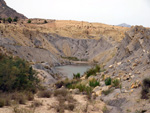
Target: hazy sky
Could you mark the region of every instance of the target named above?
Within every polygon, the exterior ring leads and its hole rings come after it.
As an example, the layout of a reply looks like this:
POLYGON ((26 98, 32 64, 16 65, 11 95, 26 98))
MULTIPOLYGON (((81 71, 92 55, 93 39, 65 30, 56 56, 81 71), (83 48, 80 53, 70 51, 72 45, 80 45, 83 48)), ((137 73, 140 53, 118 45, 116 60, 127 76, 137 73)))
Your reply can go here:
POLYGON ((146 27, 150 27, 150 0, 5 0, 8 5, 17 11, 23 14, 29 18, 44 18, 49 19, 70 20, 76 20, 93 22, 97 22, 115 25, 122 23, 126 23, 132 25, 142 25, 146 27))

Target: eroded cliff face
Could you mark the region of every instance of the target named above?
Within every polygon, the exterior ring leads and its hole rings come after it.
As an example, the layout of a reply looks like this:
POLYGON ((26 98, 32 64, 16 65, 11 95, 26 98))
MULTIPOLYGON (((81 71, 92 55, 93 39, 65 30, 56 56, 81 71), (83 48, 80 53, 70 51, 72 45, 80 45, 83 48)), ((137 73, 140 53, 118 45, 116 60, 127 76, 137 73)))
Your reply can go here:
POLYGON ((121 81, 122 87, 117 95, 117 97, 113 96, 115 95, 115 91, 111 94, 107 96, 103 97, 102 97, 104 101, 110 103, 107 105, 110 105, 117 108, 119 110, 116 112, 121 112, 125 113, 127 109, 130 109, 131 111, 132 112, 144 109, 148 112, 149 112, 148 100, 146 101, 141 99, 141 95, 142 83, 143 79, 148 78, 149 78, 150 68, 150 30, 149 28, 145 28, 141 26, 136 26, 134 27, 133 27, 125 33, 125 37, 118 46, 117 49, 116 54, 110 61, 106 63, 106 67, 107 71, 105 74, 110 77, 114 79, 118 79, 121 81), (121 104, 118 107, 117 102, 121 101, 122 100, 121 104), (140 100, 139 104, 136 100, 140 100), (143 108, 142 104, 146 105, 143 108))
MULTIPOLYGON (((63 57, 75 57, 80 60, 84 60, 92 62, 94 61, 99 62, 107 61, 110 60, 110 57, 107 58, 106 56, 114 56, 115 52, 115 48, 118 42, 114 40, 110 40, 108 34, 105 37, 105 33, 96 34, 96 36, 92 38, 92 39, 87 36, 79 39, 77 35, 76 38, 73 38, 77 32, 71 32, 73 28, 69 30, 70 29, 65 30, 65 28, 62 28, 63 30, 65 36, 64 36, 59 33, 58 34, 54 32, 55 30, 60 32, 59 28, 62 24, 58 25, 59 24, 54 22, 56 21, 51 21, 50 23, 46 24, 38 25, 40 24, 21 24, 19 21, 17 25, 13 24, 1 24, 0 27, 1 45, 5 48, 10 52, 17 56, 19 56, 29 61, 36 62, 47 62, 52 65, 58 65, 66 61, 63 57), (58 27, 52 27, 48 26, 51 24, 57 24, 58 27), (66 36, 71 36, 69 37, 64 37, 66 36), (99 36, 99 38, 96 37, 99 36)), ((113 34, 114 38, 118 38, 120 30, 114 36, 113 34)), ((102 24, 101 28, 105 29, 104 28, 109 25, 103 25, 102 24)), ((110 26, 107 28, 109 29, 115 29, 110 26)), ((73 24, 74 29, 78 29, 73 24)), ((115 31, 111 31, 109 35, 113 33, 115 31)), ((22 21, 26 22, 26 19, 22 21)), ((90 35, 92 33, 89 33, 89 37, 90 35)), ((82 28, 80 29, 84 29, 86 28, 82 28)), ((115 32, 117 31, 116 29, 115 32)))
POLYGON ((4 0, 0 0, 0 17, 2 18, 6 18, 10 17, 13 18, 17 17, 21 19, 25 19, 27 18, 23 15, 17 12, 8 6, 7 5, 5 1, 4 0))

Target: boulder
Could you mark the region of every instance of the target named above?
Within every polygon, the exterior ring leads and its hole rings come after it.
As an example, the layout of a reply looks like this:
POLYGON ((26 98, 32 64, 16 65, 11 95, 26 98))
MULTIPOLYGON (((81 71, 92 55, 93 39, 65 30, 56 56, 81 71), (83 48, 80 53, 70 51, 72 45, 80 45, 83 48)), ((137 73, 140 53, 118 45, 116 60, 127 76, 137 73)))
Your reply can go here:
POLYGON ((79 89, 70 89, 70 92, 74 94, 79 94, 80 93, 79 89))
POLYGON ((102 91, 106 91, 111 87, 109 86, 104 86, 103 88, 102 86, 102 91))
POLYGON ((96 92, 102 89, 102 87, 98 86, 96 86, 93 90, 93 92, 96 92))

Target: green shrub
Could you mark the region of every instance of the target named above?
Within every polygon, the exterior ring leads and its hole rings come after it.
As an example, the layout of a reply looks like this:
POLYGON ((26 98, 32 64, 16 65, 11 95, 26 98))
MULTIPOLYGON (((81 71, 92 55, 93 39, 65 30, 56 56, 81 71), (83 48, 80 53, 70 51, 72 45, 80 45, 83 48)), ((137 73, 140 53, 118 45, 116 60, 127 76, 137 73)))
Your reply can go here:
POLYGON ((80 60, 76 57, 65 57, 61 56, 61 58, 71 60, 75 61, 79 61, 80 60))
POLYGON ((31 20, 29 18, 28 23, 31 23, 31 20))
POLYGON ((92 88, 88 86, 81 84, 77 84, 79 85, 74 86, 79 89, 80 92, 85 92, 87 94, 91 94, 92 90, 92 88))
POLYGON ((18 20, 18 17, 16 17, 12 20, 15 22, 19 21, 18 20))
POLYGON ((112 81, 114 87, 119 88, 120 86, 120 80, 116 79, 112 81))
POLYGON ((12 18, 10 17, 6 20, 10 23, 12 22, 12 18))
POLYGON ((112 81, 110 77, 109 77, 105 79, 105 83, 106 87, 107 85, 111 85, 111 81, 112 81))
POLYGON ((93 79, 89 81, 89 85, 92 87, 95 87, 100 85, 98 81, 95 79, 93 79))
POLYGON ((143 81, 142 91, 141 92, 141 98, 144 99, 149 99, 148 92, 149 94, 150 82, 150 78, 145 78, 143 81))
POLYGON ((27 91, 35 93, 37 88, 38 88, 39 82, 40 81, 36 78, 35 73, 35 71, 30 67, 29 63, 24 60, 21 59, 17 57, 15 58, 5 56, 0 59, 0 90, 2 90, 4 92, 11 92, 15 90, 16 91, 27 91))
POLYGON ((76 73, 78 74, 73 74, 73 79, 77 79, 80 78, 80 73, 76 73))
POLYGON ((87 76, 85 77, 87 78, 92 75, 96 75, 97 72, 101 72, 99 71, 101 70, 99 65, 96 65, 96 66, 88 70, 86 73, 87 76))

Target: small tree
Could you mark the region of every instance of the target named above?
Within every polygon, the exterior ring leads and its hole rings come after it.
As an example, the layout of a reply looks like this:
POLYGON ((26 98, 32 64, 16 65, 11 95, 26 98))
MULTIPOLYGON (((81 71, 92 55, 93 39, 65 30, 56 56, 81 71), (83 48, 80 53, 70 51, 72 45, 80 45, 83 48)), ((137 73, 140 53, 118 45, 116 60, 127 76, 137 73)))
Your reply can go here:
POLYGON ((48 23, 45 19, 44 23, 48 23))
POLYGON ((31 20, 29 18, 28 23, 31 23, 31 20))
POLYGON ((6 20, 10 23, 12 22, 12 18, 10 17, 6 20))
POLYGON ((12 20, 15 22, 19 21, 18 20, 18 17, 17 16, 12 20))

